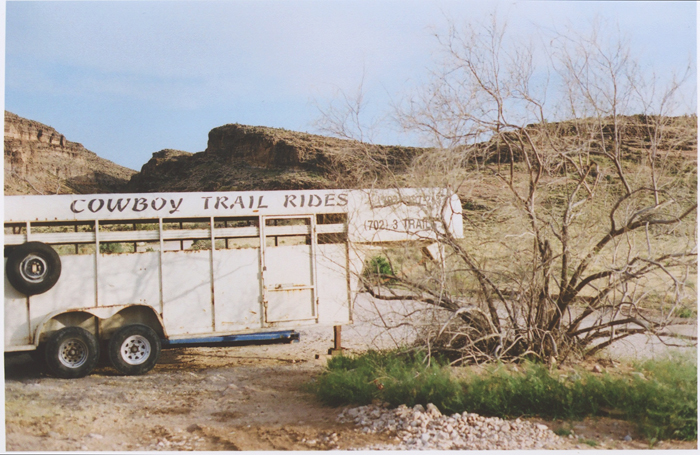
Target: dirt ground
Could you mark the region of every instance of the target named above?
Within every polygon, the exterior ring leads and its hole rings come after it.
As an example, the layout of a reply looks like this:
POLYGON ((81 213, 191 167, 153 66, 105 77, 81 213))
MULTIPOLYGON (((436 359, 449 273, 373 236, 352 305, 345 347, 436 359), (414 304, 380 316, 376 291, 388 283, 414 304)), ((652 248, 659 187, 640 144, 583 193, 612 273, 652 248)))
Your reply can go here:
MULTIPOLYGON (((174 451, 185 450, 208 451, 233 450, 343 450, 397 442, 392 435, 365 435, 350 424, 340 424, 335 420, 341 409, 324 406, 303 388, 324 369, 333 335, 331 327, 300 330, 300 343, 261 346, 180 348, 164 350, 157 366, 145 376, 123 377, 107 366, 101 366, 86 378, 66 380, 49 377, 26 355, 5 358, 5 443, 7 451, 174 451)), ((552 422, 536 420, 555 429, 562 427, 575 431, 571 438, 562 438, 562 449, 647 449, 650 445, 636 434, 631 424, 620 420, 603 418, 572 422, 552 422)), ((354 353, 370 347, 376 339, 357 324, 343 328, 343 346, 354 353)), ((698 443, 665 441, 653 446, 659 449, 695 449, 698 443)))
POLYGON ((6 448, 10 451, 61 451, 96 450, 119 451, 181 450, 213 451, 218 450, 274 450, 345 449, 382 441, 387 438, 365 436, 355 432, 351 426, 338 424, 334 421, 339 410, 323 406, 302 389, 322 368, 326 356, 318 360, 300 343, 291 346, 273 345, 253 347, 205 348, 181 348, 164 351, 157 367, 146 376, 122 377, 109 367, 101 367, 85 379, 61 380, 45 376, 27 356, 6 360, 6 448))

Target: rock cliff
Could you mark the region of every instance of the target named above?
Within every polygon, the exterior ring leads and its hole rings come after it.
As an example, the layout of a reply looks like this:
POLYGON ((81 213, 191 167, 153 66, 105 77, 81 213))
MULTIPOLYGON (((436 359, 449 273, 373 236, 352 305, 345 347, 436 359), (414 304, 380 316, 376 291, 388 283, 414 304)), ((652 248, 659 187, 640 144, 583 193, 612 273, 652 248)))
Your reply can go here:
MULTIPOLYGON (((402 176, 415 157, 424 153, 425 149, 407 147, 371 145, 353 141, 274 128, 229 124, 211 129, 206 150, 198 153, 167 149, 156 152, 138 173, 101 158, 78 143, 72 142, 49 126, 5 112, 5 194, 132 192, 227 191, 341 188, 356 185, 359 177, 375 186, 401 184, 402 176)), ((665 119, 670 123, 659 146, 672 151, 681 158, 695 162, 697 151, 697 117, 665 119)), ((644 160, 644 150, 649 149, 650 120, 642 116, 633 116, 625 119, 626 136, 623 148, 629 159, 644 160)), ((480 160, 499 160, 510 152, 499 149, 498 141, 492 139, 477 146, 482 150, 480 160)), ((556 134, 565 142, 577 134, 573 122, 550 123, 556 134)))
POLYGON ((120 191, 135 172, 98 156, 94 153, 84 148, 82 144, 70 141, 51 127, 35 121, 26 119, 5 110, 4 147, 4 191, 5 195, 18 194, 50 194, 116 192, 120 191))
POLYGON ((193 154, 171 150, 163 150, 155 153, 149 162, 144 165, 140 173, 133 176, 127 187, 127 191, 140 192, 171 191, 228 191, 339 188, 353 183, 343 178, 347 176, 348 156, 360 153, 374 153, 391 159, 387 166, 400 171, 421 149, 404 147, 368 146, 359 142, 273 128, 228 124, 209 131, 207 150, 193 154))

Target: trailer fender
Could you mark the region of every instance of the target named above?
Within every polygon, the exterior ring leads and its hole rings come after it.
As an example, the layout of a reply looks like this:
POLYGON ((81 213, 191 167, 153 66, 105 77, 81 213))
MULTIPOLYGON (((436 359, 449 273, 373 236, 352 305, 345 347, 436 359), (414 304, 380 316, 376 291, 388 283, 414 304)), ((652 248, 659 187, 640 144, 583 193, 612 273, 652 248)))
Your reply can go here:
POLYGON ((121 307, 116 311, 112 311, 105 317, 100 319, 100 326, 101 338, 106 339, 111 338, 112 334, 127 325, 139 324, 148 326, 161 338, 167 338, 167 334, 164 323, 160 315, 150 306, 138 304, 134 304, 121 307))
POLYGON ((42 335, 53 320, 62 315, 75 314, 76 318, 80 314, 84 314, 88 317, 96 317, 101 323, 111 320, 120 313, 125 310, 132 309, 147 314, 155 319, 160 326, 153 329, 161 329, 156 331, 163 337, 167 339, 167 334, 161 317, 152 307, 139 304, 129 304, 125 305, 120 305, 101 307, 97 307, 85 309, 60 310, 47 314, 36 327, 32 343, 35 347, 39 345, 42 335))

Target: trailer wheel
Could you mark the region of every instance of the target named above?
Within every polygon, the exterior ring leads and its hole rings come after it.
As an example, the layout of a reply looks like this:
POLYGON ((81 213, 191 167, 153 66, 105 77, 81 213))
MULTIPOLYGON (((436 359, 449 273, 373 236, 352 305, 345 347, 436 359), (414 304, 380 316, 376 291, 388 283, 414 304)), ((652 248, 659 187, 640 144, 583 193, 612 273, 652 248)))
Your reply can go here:
POLYGON ((61 260, 56 251, 49 245, 39 242, 28 242, 14 248, 7 253, 6 273, 8 280, 16 290, 28 296, 44 293, 53 287, 59 279, 61 272, 61 260))
POLYGON ((45 361, 45 343, 41 343, 35 350, 29 352, 29 354, 32 359, 36 364, 40 365, 44 365, 45 361))
POLYGON ((121 373, 127 375, 139 375, 144 374, 152 369, 156 364, 160 354, 161 346, 160 340, 157 334, 148 326, 141 324, 131 324, 120 329, 110 338, 108 350, 110 362, 114 368, 121 373))
POLYGON ((45 359, 49 372, 60 378, 77 378, 87 376, 95 367, 99 358, 99 345, 95 336, 85 329, 78 327, 66 327, 52 334, 46 342, 44 349, 45 359))

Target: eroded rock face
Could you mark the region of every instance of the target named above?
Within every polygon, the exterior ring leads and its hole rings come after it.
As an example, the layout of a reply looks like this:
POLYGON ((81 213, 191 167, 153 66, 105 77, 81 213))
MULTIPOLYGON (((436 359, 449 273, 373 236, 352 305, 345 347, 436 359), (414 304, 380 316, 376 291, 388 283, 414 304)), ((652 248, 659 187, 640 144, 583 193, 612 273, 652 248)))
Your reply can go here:
POLYGON ((193 154, 177 150, 165 149, 156 153, 129 182, 128 190, 133 192, 182 191, 250 190, 313 189, 336 186, 328 177, 325 167, 329 161, 329 153, 341 146, 346 146, 349 141, 274 128, 229 124, 212 129, 209 134, 208 146, 205 151, 193 154))
POLYGON ((6 111, 5 115, 4 144, 4 190, 6 195, 17 194, 40 194, 103 193, 120 191, 136 171, 131 170, 99 157, 94 153, 84 148, 82 144, 68 140, 53 128, 38 122, 26 119, 6 111))
POLYGON ((190 158, 194 155, 188 152, 170 149, 164 149, 157 152, 153 153, 152 157, 147 163, 143 165, 141 171, 133 175, 127 186, 127 192, 149 192, 172 191, 184 191, 178 187, 191 173, 193 164, 190 158))
POLYGON ((117 165, 101 158, 78 143, 69 141, 52 127, 5 112, 5 194, 108 193, 119 192, 225 191, 310 189, 335 188, 356 185, 355 181, 347 177, 353 156, 365 157, 369 148, 382 156, 382 164, 398 172, 421 150, 405 147, 369 146, 360 142, 274 128, 229 124, 210 130, 207 149, 203 152, 193 153, 170 149, 160 150, 137 172, 117 165))
POLYGON ((243 162, 250 166, 265 168, 309 169, 315 169, 328 163, 327 151, 347 146, 350 141, 275 128, 258 127, 235 124, 228 124, 212 129, 209 134, 207 152, 231 162, 243 162))
POLYGON ((134 192, 173 191, 218 191, 275 190, 337 188, 356 185, 355 181, 345 178, 350 155, 365 156, 368 147, 387 158, 387 165, 398 173, 421 149, 406 147, 369 146, 360 142, 274 128, 233 124, 227 124, 211 130, 208 137, 208 145, 205 151, 193 154, 171 150, 164 150, 155 153, 150 161, 144 165, 140 173, 134 176, 128 186, 128 190, 134 192))

